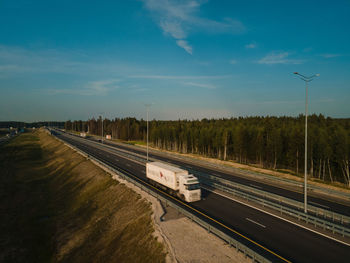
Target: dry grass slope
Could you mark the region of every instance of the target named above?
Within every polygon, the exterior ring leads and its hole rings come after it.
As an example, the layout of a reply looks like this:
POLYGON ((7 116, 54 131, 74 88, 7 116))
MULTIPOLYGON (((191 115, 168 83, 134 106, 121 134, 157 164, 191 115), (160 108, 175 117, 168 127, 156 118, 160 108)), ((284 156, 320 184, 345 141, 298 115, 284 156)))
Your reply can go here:
POLYGON ((0 148, 0 207, 1 211, 0 226, 0 243, 2 248, 0 252, 0 262, 165 262, 165 253, 163 245, 157 241, 153 235, 154 229, 151 219, 152 211, 148 202, 124 185, 113 180, 105 172, 88 161, 81 156, 43 132, 38 131, 21 135, 0 148))

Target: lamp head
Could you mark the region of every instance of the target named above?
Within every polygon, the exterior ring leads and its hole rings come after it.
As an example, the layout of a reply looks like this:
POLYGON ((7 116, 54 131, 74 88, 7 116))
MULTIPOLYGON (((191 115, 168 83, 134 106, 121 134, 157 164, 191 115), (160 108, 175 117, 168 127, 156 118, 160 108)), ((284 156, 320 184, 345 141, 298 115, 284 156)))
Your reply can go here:
POLYGON ((300 74, 298 72, 294 72, 294 74, 300 74))

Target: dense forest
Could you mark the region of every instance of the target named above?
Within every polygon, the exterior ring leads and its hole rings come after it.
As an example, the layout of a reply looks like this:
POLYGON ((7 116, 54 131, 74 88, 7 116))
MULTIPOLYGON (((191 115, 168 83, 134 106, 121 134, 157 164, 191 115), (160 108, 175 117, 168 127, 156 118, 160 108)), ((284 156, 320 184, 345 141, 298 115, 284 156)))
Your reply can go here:
MULTIPOLYGON (((149 122, 149 140, 151 145, 163 149, 177 151, 183 153, 192 153, 224 160, 233 160, 239 163, 255 165, 261 167, 273 169, 287 169, 296 174, 304 174, 304 141, 305 117, 301 115, 297 117, 245 117, 226 119, 214 119, 166 121, 159 121, 153 120, 149 122)), ((332 182, 337 181, 350 186, 350 119, 340 119, 326 118, 321 115, 310 115, 308 119, 308 173, 310 177, 332 182)), ((134 118, 113 119, 115 120, 103 119, 104 135, 110 134, 113 139, 146 141, 147 124, 145 120, 138 120, 134 118)), ((66 121, 65 126, 66 130, 82 131, 102 135, 102 118, 85 121, 66 121)))

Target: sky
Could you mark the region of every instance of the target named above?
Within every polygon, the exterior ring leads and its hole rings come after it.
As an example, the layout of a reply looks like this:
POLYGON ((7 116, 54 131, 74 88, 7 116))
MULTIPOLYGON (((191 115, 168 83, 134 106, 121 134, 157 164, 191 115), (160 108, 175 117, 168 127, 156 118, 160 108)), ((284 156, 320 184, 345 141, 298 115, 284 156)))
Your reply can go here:
POLYGON ((0 121, 11 120, 28 122, 50 120, 84 120, 101 115, 108 118, 123 117, 133 117, 146 119, 146 104, 152 104, 149 108, 150 118, 164 120, 215 118, 226 118, 242 116, 296 116, 305 112, 305 83, 292 72, 298 72, 307 76, 319 74, 309 85, 309 112, 337 118, 350 118, 350 1, 262 1, 202 0, 182 1, 169 0, 87 1, 0 0, 0 121))

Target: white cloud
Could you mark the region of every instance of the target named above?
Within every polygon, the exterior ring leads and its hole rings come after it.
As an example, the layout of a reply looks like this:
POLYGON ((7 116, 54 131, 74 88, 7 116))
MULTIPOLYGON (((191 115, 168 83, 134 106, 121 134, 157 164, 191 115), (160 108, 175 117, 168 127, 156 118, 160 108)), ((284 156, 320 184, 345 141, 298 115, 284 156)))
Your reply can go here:
POLYGON ((266 64, 270 65, 275 64, 301 64, 305 61, 296 59, 291 59, 289 58, 290 54, 289 52, 273 52, 271 53, 270 53, 258 61, 259 64, 266 64))
POLYGON ((233 59, 232 59, 228 62, 233 65, 236 64, 237 64, 237 60, 233 59))
POLYGON ((174 38, 177 39, 183 39, 187 37, 187 35, 181 25, 180 22, 176 21, 172 21, 162 20, 164 21, 160 21, 160 25, 164 32, 164 33, 169 34, 174 38))
POLYGON ((184 84, 189 86, 200 87, 198 88, 212 89, 216 89, 217 87, 213 85, 209 84, 198 83, 192 82, 185 82, 184 84))
POLYGON ((176 0, 143 0, 145 8, 149 10, 160 27, 166 35, 169 35, 175 39, 177 44, 190 54, 192 54, 192 48, 186 39, 190 31, 199 30, 215 33, 223 33, 227 32, 232 33, 238 33, 244 31, 245 28, 241 22, 230 18, 226 18, 222 21, 217 21, 199 17, 198 15, 199 9, 203 2, 194 0, 190 1, 176 0))
POLYGON ((326 54, 321 54, 320 56, 324 57, 325 58, 333 58, 341 56, 340 54, 332 54, 328 53, 326 54))
POLYGON ((252 43, 245 45, 245 48, 249 49, 253 49, 257 47, 257 44, 255 43, 252 43))
POLYGON ((188 43, 186 40, 177 40, 176 42, 178 46, 182 47, 186 52, 192 55, 192 48, 188 43))

